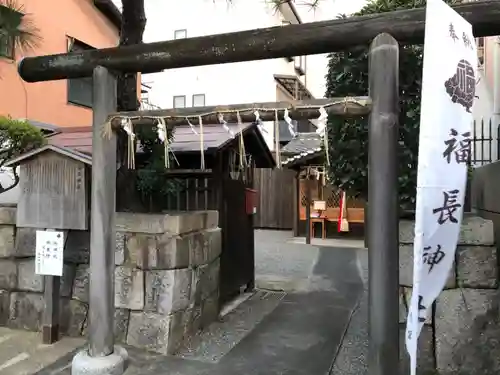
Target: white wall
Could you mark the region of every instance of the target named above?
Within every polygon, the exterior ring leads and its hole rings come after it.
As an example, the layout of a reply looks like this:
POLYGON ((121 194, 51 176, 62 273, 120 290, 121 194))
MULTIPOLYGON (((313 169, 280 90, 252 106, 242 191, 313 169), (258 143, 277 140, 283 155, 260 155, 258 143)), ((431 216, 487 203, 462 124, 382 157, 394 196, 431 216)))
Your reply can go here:
MULTIPOLYGON (((247 103, 254 101, 275 101, 275 86, 273 74, 293 74, 293 63, 287 63, 285 59, 259 61, 174 69, 146 76, 143 80, 154 81, 150 96, 151 102, 166 108, 173 107, 173 95, 186 95, 186 106, 191 106, 192 94, 205 94, 206 105, 247 103)), ((233 4, 227 5, 225 0, 198 0, 180 1, 146 0, 146 9, 148 22, 144 38, 146 42, 173 39, 175 30, 186 29, 188 38, 192 37, 280 25, 282 20, 267 4, 258 0, 235 0, 233 4)))
MULTIPOLYGON (((207 105, 244 103, 256 101, 275 101, 275 89, 274 74, 294 74, 293 63, 289 63, 284 59, 269 60, 176 69, 143 77, 145 81, 154 82, 150 95, 151 102, 166 108, 173 107, 173 95, 186 95, 187 106, 191 104, 192 95, 205 93, 207 105)), ((145 0, 148 21, 145 33, 145 41, 149 42, 173 39, 175 29, 186 29, 189 37, 231 32, 281 25, 281 16, 275 12, 267 0, 233 0, 232 4, 228 4, 226 0, 185 0, 181 1, 145 0)), ((364 4, 365 0, 322 0, 317 11, 313 11, 304 2, 295 4, 303 22, 335 18, 338 13, 350 13, 357 10, 364 4)), ((308 56, 307 67, 307 86, 314 96, 323 97, 325 90, 325 80, 327 60, 325 55, 308 56)))
MULTIPOLYGON (((173 96, 186 96, 186 106, 192 106, 192 96, 196 94, 205 94, 205 105, 217 105, 259 102, 271 102, 276 100, 276 84, 273 74, 295 75, 294 63, 282 58, 276 59, 196 67, 173 69, 158 73, 143 76, 143 80, 153 84, 149 94, 150 102, 164 108, 173 108, 173 96)), ((225 0, 185 0, 181 1, 145 0, 146 14, 148 20, 144 37, 144 42, 151 42, 174 39, 175 30, 187 29, 187 38, 208 35, 255 29, 282 25, 283 16, 274 10, 267 0, 233 0, 230 4, 225 0)), ((356 11, 364 4, 366 0, 323 0, 317 11, 313 10, 303 2, 295 4, 303 23, 334 18, 340 13, 350 13, 356 11)), ((325 76, 327 72, 327 55, 306 56, 306 77, 299 77, 315 97, 320 98, 325 94, 325 76)), ((264 128, 268 131, 263 134, 269 147, 274 150, 273 123, 265 123, 264 128)))
MULTIPOLYGON (((316 9, 311 9, 306 0, 296 2, 296 7, 303 23, 335 19, 339 14, 352 14, 360 10, 365 4, 367 0, 320 0, 319 5, 316 9)), ((323 98, 326 91, 326 81, 325 77, 327 73, 328 54, 320 54, 318 55, 312 55, 308 56, 307 67, 307 86, 316 98, 323 98)))

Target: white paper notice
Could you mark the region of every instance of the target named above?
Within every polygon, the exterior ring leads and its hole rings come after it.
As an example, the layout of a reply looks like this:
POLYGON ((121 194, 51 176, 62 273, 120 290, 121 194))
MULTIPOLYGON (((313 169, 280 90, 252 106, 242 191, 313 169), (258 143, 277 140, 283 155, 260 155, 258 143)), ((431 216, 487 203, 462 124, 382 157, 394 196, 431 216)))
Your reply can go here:
POLYGON ((36 230, 36 268, 35 273, 41 275, 45 275, 62 276, 63 266, 64 233, 60 231, 52 231, 36 230))
POLYGON ((417 351, 417 341, 428 311, 444 287, 453 263, 460 230, 465 192, 467 173, 467 162, 470 156, 472 124, 472 105, 474 100, 477 71, 477 53, 471 25, 441 0, 427 0, 421 111, 414 249, 414 268, 412 296, 407 323, 406 336, 406 346, 411 359, 411 374, 416 375, 417 351))

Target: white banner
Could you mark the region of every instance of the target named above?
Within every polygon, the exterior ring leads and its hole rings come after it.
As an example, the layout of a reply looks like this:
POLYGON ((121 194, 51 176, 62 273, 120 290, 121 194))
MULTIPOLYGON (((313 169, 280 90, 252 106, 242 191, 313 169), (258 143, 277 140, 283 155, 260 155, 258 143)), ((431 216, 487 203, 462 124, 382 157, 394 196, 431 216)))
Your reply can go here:
POLYGON ((416 375, 417 351, 418 337, 432 305, 444 287, 453 263, 461 225, 467 175, 467 162, 470 156, 472 125, 472 106, 474 101, 478 59, 471 25, 450 7, 441 0, 427 0, 420 130, 414 248, 414 268, 412 296, 407 323, 406 336, 406 346, 411 359, 411 374, 416 375))

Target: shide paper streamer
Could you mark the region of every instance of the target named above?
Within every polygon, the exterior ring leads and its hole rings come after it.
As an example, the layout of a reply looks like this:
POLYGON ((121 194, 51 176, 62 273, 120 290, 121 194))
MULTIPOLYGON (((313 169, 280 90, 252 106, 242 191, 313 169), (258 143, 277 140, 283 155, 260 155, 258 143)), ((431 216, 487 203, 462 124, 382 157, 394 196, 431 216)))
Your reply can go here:
MULTIPOLYGON (((279 121, 280 111, 283 111, 283 118, 288 125, 288 129, 292 137, 297 137, 290 114, 290 110, 313 109, 318 109, 320 115, 318 119, 318 126, 317 133, 323 136, 325 149, 328 149, 328 140, 326 128, 328 115, 326 108, 343 103, 345 104, 344 110, 347 111, 347 105, 353 103, 363 106, 367 105, 366 101, 361 101, 354 98, 347 97, 342 99, 342 101, 336 100, 322 106, 314 105, 301 105, 295 106, 290 104, 289 108, 262 108, 256 107, 233 110, 219 110, 193 115, 169 115, 161 116, 139 115, 128 116, 124 114, 111 115, 107 122, 103 125, 102 132, 103 137, 109 138, 114 130, 113 127, 114 120, 119 120, 119 127, 123 129, 127 134, 128 138, 128 166, 131 170, 135 168, 135 146, 136 136, 133 130, 133 121, 141 119, 150 119, 155 121, 158 138, 164 145, 165 149, 165 168, 171 168, 169 156, 175 157, 171 149, 167 133, 167 121, 172 120, 183 120, 187 122, 193 134, 198 135, 200 140, 201 168, 205 169, 203 122, 203 117, 216 115, 220 124, 229 135, 234 138, 236 135, 228 125, 228 123, 224 118, 224 114, 235 113, 238 119, 238 129, 240 133, 243 128, 240 114, 244 112, 252 112, 255 116, 255 122, 259 130, 263 133, 269 133, 264 127, 260 115, 261 112, 274 112, 274 134, 276 150, 279 150, 279 121), (192 123, 193 118, 198 121, 197 126, 192 123)), ((240 136, 239 144, 240 164, 241 167, 247 166, 247 156, 245 152, 245 146, 242 137, 240 136)), ((278 168, 281 168, 280 154, 277 151, 276 158, 278 168)), ((328 152, 326 152, 326 161, 328 165, 330 164, 328 152)))

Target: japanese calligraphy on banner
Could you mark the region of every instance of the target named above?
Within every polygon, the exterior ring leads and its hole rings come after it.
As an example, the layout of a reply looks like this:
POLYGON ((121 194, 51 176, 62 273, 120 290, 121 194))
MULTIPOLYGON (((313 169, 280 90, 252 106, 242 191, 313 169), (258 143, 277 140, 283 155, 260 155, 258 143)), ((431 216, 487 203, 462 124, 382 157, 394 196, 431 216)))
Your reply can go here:
POLYGON ((36 240, 35 273, 41 275, 62 276, 63 266, 64 233, 60 231, 52 231, 36 230, 36 240))
POLYGON ((414 248, 414 268, 412 296, 407 323, 406 336, 406 346, 411 359, 411 374, 416 375, 418 337, 430 308, 444 287, 454 260, 454 256, 459 236, 462 217, 467 175, 467 162, 470 156, 471 147, 472 107, 475 96, 475 89, 477 69, 477 53, 471 25, 441 0, 427 0, 426 16, 419 150, 414 248))

